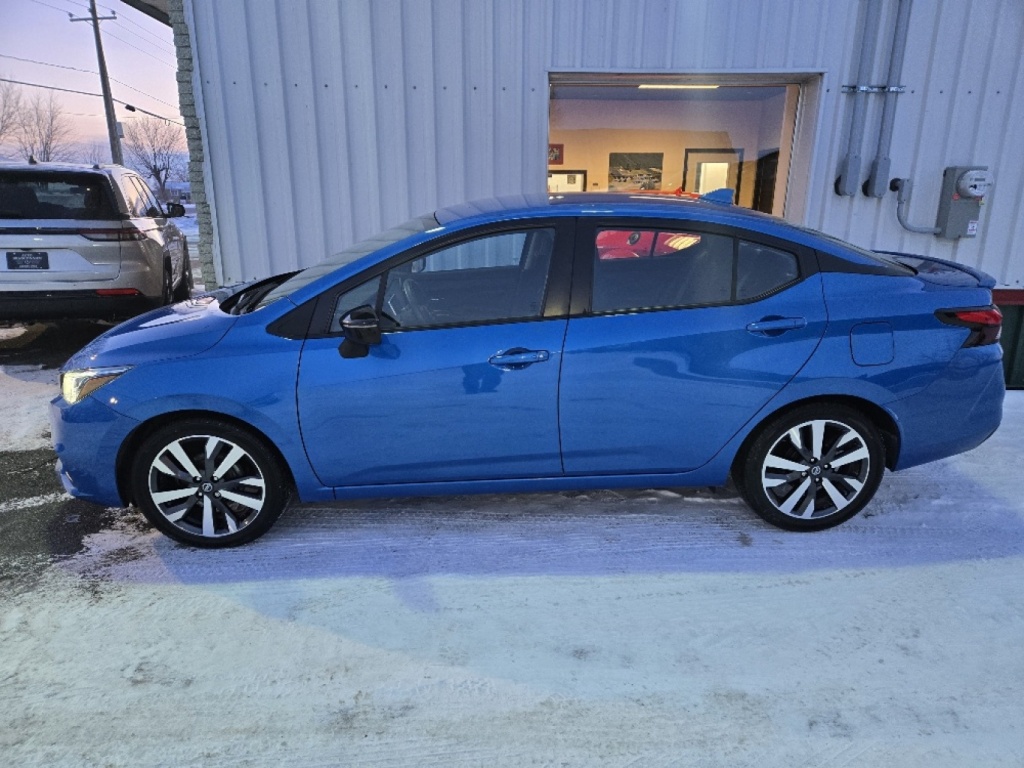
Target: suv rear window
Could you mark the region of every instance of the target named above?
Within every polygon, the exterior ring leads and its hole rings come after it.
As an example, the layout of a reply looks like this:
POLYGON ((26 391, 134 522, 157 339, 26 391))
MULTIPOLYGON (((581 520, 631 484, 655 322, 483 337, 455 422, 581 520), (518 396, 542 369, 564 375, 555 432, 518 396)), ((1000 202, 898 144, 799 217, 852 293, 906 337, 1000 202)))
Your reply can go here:
POLYGON ((111 199, 109 183, 103 175, 86 173, 43 171, 0 171, 0 219, 75 219, 82 220, 115 219, 120 217, 111 199))

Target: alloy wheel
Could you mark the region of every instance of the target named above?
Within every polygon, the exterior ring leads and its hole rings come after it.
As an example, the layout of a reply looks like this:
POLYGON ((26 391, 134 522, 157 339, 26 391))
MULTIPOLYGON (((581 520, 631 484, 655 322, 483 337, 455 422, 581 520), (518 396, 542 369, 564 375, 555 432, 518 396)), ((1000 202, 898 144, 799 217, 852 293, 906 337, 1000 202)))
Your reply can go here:
POLYGON ((148 491, 153 504, 166 521, 186 533, 207 538, 214 538, 234 534, 252 523, 264 508, 267 495, 266 479, 257 462, 245 449, 230 440, 214 435, 190 435, 173 440, 158 451, 148 470, 148 491))
POLYGON ((829 419, 815 419, 800 423, 786 431, 772 444, 762 463, 760 474, 763 491, 769 502, 783 515, 802 520, 815 520, 840 513, 856 502, 867 484, 871 468, 871 454, 865 436, 849 424, 829 419))

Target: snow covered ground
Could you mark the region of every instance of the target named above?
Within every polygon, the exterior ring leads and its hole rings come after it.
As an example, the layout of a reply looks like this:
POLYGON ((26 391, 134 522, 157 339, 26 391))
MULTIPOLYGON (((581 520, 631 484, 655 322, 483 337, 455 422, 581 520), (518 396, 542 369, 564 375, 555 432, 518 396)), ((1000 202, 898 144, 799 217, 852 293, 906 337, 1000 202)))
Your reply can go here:
MULTIPOLYGON (((58 370, 44 368, 40 365, 0 365, 0 450, 26 450, 50 446, 50 431, 48 419, 48 402, 58 394, 58 370)), ((15 341, 29 343, 28 337, 41 331, 42 325, 28 327, 0 328, 0 343, 15 341)))
MULTIPOLYGON (((394 500, 294 507, 265 538, 241 550, 188 550, 149 530, 134 511, 109 510, 110 522, 74 557, 49 562, 32 585, 0 594, 0 764, 60 766, 616 766, 943 767, 1024 766, 1024 480, 1019 472, 1024 392, 1010 392, 1002 430, 973 453, 888 476, 868 512, 829 533, 799 536, 767 527, 728 493, 680 489, 394 500)), ((51 371, 2 369, 0 373, 0 441, 34 447, 45 430, 45 403, 55 392, 51 371)), ((18 500, 2 499, 0 515, 11 514, 18 500)))

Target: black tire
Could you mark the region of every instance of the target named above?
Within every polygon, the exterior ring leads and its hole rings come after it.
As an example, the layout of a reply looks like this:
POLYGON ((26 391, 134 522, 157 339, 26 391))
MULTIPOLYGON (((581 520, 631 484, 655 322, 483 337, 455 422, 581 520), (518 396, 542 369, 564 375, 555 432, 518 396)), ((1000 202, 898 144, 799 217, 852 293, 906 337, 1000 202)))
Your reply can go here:
POLYGON ((165 262, 163 274, 160 306, 166 306, 170 304, 174 301, 173 284, 173 276, 170 264, 165 262))
POLYGON ((187 246, 185 246, 183 254, 183 262, 181 278, 177 287, 174 291, 173 298, 175 302, 179 302, 188 300, 194 287, 192 272, 187 246))
POLYGON ((792 531, 819 531, 838 525, 856 515, 874 496, 883 475, 885 458, 884 446, 876 426, 859 412, 845 405, 817 403, 794 409, 764 424, 747 447, 734 472, 734 479, 742 497, 757 514, 772 525, 792 531))
POLYGON ((212 419, 190 419, 158 429, 146 437, 139 448, 131 469, 131 483, 135 504, 155 527, 172 538, 192 546, 216 548, 240 545, 254 540, 269 530, 286 506, 291 495, 291 484, 276 455, 259 439, 239 427, 212 419))

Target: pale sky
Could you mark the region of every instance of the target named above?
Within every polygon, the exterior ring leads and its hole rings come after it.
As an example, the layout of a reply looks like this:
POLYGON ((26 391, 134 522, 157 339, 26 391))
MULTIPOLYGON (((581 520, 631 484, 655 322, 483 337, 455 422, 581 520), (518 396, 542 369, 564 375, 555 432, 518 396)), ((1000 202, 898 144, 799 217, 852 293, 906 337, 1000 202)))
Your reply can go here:
MULTIPOLYGON (((69 12, 80 18, 88 15, 87 0, 0 0, 0 77, 99 94, 101 89, 92 26, 86 22, 69 22, 69 12)), ((101 16, 117 15, 117 20, 100 22, 103 45, 113 97, 180 123, 172 29, 117 0, 98 0, 97 10, 101 16)), ((107 146, 107 133, 102 100, 98 98, 21 86, 23 95, 29 98, 37 92, 55 94, 75 124, 77 140, 84 143, 99 142, 107 146)), ((138 116, 116 104, 117 120, 125 122, 138 116)))

